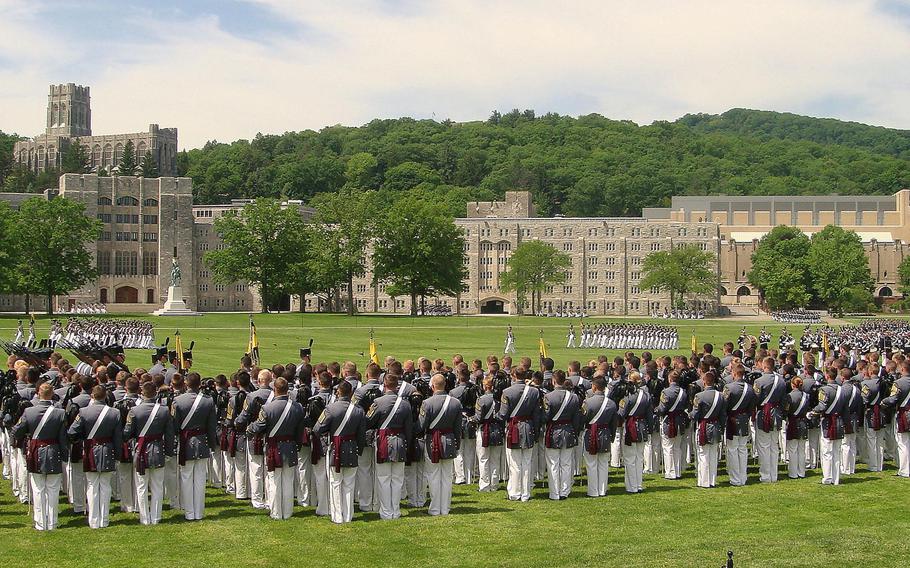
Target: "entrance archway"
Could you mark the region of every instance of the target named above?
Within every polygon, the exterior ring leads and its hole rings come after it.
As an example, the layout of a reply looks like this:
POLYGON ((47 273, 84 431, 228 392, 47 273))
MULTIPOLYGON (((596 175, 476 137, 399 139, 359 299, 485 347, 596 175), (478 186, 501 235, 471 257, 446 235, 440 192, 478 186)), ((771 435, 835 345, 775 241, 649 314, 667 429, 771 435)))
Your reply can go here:
POLYGON ((137 288, 129 286, 123 286, 115 290, 115 303, 139 303, 139 292, 137 288))
POLYGON ((506 313, 504 308, 505 304, 504 300, 496 299, 490 299, 481 303, 480 310, 480 314, 504 314, 506 313))

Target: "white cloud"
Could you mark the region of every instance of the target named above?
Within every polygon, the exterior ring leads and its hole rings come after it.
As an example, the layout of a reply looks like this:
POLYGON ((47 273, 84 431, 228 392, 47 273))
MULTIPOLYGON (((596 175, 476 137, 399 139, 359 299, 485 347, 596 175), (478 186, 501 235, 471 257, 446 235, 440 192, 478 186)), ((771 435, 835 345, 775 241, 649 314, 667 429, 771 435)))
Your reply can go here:
POLYGON ((733 106, 793 111, 910 129, 910 81, 905 67, 910 55, 910 28, 871 1, 798 0, 755 3, 691 1, 613 2, 580 0, 575 2, 453 0, 397 6, 379 2, 299 2, 291 0, 258 0, 300 30, 298 34, 270 33, 259 41, 238 38, 224 30, 217 17, 200 17, 180 22, 138 15, 156 41, 104 46, 95 37, 88 48, 41 33, 40 19, 21 4, 0 0, 0 12, 17 11, 17 17, 0 19, 0 58, 14 58, 28 63, 9 72, 0 59, 0 129, 34 133, 42 128, 47 83, 73 80, 92 85, 94 130, 99 133, 143 130, 150 122, 179 127, 182 147, 197 147, 208 139, 231 140, 264 132, 318 128, 332 123, 360 124, 376 117, 405 116, 484 120, 492 109, 527 108, 571 114, 597 112, 609 117, 647 123, 657 119, 674 119, 687 112, 721 112, 733 106), (86 77, 59 77, 65 60, 91 60, 86 77))

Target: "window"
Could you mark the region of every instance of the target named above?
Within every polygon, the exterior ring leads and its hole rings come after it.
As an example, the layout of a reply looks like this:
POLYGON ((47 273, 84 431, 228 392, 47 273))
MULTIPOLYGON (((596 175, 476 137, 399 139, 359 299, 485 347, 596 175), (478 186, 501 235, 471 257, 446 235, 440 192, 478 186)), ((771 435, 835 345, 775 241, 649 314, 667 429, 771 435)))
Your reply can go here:
POLYGON ((158 276, 158 255, 154 252, 143 252, 143 270, 142 274, 148 276, 158 276))
POLYGON ((598 258, 596 257, 590 257, 589 256, 588 261, 589 266, 597 266, 598 262, 598 258))
POLYGON ((215 284, 214 287, 215 291, 218 292, 224 292, 225 290, 225 285, 223 284, 215 284))
POLYGON ((244 284, 237 284, 235 288, 235 291, 238 292, 245 292, 247 288, 248 287, 244 284))
POLYGON ((112 239, 112 233, 109 231, 102 231, 100 239, 102 241, 111 241, 112 239))
POLYGON ((572 294, 573 287, 570 285, 564 285, 563 288, 563 293, 566 294, 572 294))
POLYGON ((143 233, 143 237, 142 238, 143 242, 157 242, 158 238, 158 234, 156 233, 143 233))
POLYGON ((471 235, 471 230, 469 229, 465 229, 464 232, 466 237, 470 237, 471 235))
POLYGON ((470 243, 468 243, 466 242, 463 247, 463 251, 465 252, 469 252, 471 247, 470 248, 470 243))
POLYGON ((610 242, 612 243, 606 243, 605 248, 606 251, 610 252, 615 251, 616 247, 616 243, 610 242))
POLYGON ((632 257, 631 262, 631 263, 633 266, 637 266, 641 264, 641 257, 639 257, 635 256, 637 257, 632 257))
POLYGON ((637 237, 641 236, 641 228, 639 227, 633 227, 631 233, 633 237, 637 237))
POLYGON ((679 237, 683 237, 687 236, 687 229, 685 228, 679 228, 677 232, 677 233, 679 237))
POLYGON ((501 228, 500 227, 499 232, 500 237, 509 236, 509 229, 507 228, 501 228))
POLYGON ((588 280, 597 280, 598 278, 598 272, 596 271, 589 271, 587 276, 588 280))
POLYGON ((117 199, 116 204, 119 206, 139 206, 139 201, 135 197, 129 196, 122 196, 117 199))
POLYGON ((588 236, 591 237, 597 237, 598 235, 598 229, 596 228, 592 228, 588 230, 588 236))
POLYGON ((639 280, 640 278, 641 273, 639 272, 631 272, 631 280, 639 280))
POLYGON ((111 223, 112 217, 113 216, 109 213, 101 213, 97 214, 98 221, 99 220, 104 223, 111 223))
POLYGON ((139 214, 115 214, 115 220, 117 223, 128 224, 139 224, 139 214))
POLYGON ((599 245, 598 243, 590 242, 588 245, 587 250, 590 252, 597 252, 599 249, 599 245))
POLYGON ((209 273, 208 270, 202 269, 200 270, 199 270, 198 274, 200 278, 207 278, 209 277, 209 273))
POLYGON ((598 287, 595 285, 590 285, 592 286, 588 286, 588 293, 591 294, 597 294, 598 290, 598 287))
POLYGON ((632 244, 631 242, 630 250, 633 251, 640 251, 641 249, 641 243, 637 242, 633 242, 632 244))
POLYGON ((111 275, 111 251, 98 251, 97 256, 97 267, 99 274, 104 275, 111 275))
POLYGON ((545 289, 545 293, 549 294, 553 294, 554 292, 554 286, 547 286, 545 289))
POLYGON ((525 237, 530 237, 531 233, 531 230, 526 228, 521 230, 521 235, 525 237))
POLYGON ((573 250, 573 244, 571 243, 563 243, 563 251, 564 251, 568 252, 573 250))
POLYGON ((142 218, 142 222, 145 224, 158 224, 158 216, 156 215, 143 215, 142 218))
POLYGON ((650 230, 650 236, 653 237, 659 237, 660 235, 660 229, 656 227, 651 227, 650 230))
POLYGON ((614 237, 615 235, 615 229, 613 228, 605 228, 604 232, 606 237, 614 237))
POLYGON ((544 235, 550 237, 552 237, 554 233, 554 230, 551 228, 546 228, 544 231, 544 235))
POLYGON ((153 198, 147 198, 143 200, 143 204, 144 206, 148 206, 157 207, 159 203, 157 199, 153 198))
POLYGON ((615 265, 615 261, 616 261, 615 257, 607 257, 604 259, 606 265, 611 266, 615 265))
POLYGON ((207 292, 208 290, 208 284, 199 284, 198 287, 199 291, 202 292, 207 292))
POLYGON ((572 236, 573 232, 574 231, 570 228, 567 228, 563 229, 563 236, 568 237, 572 236))
POLYGON ((365 293, 367 290, 367 286, 364 284, 360 284, 356 285, 356 291, 359 293, 365 293))
POLYGON ((115 275, 122 276, 130 275, 135 276, 138 272, 138 253, 135 251, 117 251, 115 254, 115 275))
POLYGON ((637 301, 632 301, 634 302, 630 302, 630 309, 633 310, 638 310, 639 308, 639 302, 637 301))
POLYGON ((661 249, 661 244, 659 243, 651 243, 650 248, 651 252, 660 251, 661 249))
POLYGON ((614 271, 609 271, 605 272, 605 278, 608 280, 615 280, 616 276, 616 272, 614 271))
POLYGON ((97 205, 102 206, 108 206, 112 205, 112 201, 110 198, 106 197, 99 197, 97 200, 97 205))
POLYGON ((616 293, 616 289, 615 286, 606 286, 604 290, 605 294, 611 295, 616 293))
POLYGON ((139 241, 139 232, 115 232, 115 240, 120 242, 139 241))
POLYGON ((207 251, 209 247, 207 242, 202 242, 200 243, 199 244, 199 250, 202 251, 207 251))

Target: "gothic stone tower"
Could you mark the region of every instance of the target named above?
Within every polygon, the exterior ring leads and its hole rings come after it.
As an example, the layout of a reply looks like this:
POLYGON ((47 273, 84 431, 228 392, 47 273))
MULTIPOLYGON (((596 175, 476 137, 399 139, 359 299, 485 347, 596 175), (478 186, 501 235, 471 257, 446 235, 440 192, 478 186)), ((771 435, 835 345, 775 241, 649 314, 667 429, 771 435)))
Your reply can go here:
POLYGON ((91 136, 91 116, 89 87, 69 83, 67 84, 51 85, 49 90, 47 110, 47 122, 46 135, 51 136, 76 137, 91 136))

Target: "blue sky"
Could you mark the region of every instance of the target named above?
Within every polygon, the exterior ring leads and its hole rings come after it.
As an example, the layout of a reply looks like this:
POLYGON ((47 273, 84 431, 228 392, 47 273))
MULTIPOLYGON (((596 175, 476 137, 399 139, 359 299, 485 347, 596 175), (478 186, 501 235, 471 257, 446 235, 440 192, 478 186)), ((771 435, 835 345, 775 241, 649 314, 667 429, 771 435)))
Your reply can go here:
POLYGON ((146 130, 149 123, 178 127, 182 148, 198 147, 208 139, 228 140, 336 124, 358 125, 377 117, 451 118, 459 121, 485 119, 493 109, 530 108, 573 115, 596 113, 640 123, 674 119, 688 112, 722 112, 734 106, 787 111, 910 129, 910 0, 767 0, 763 2, 672 0, 489 0, 388 0, 326 1, 292 0, 96 1, 0 0, 0 129, 32 136, 43 129, 47 84, 72 81, 92 88, 93 129, 97 134, 146 130))

